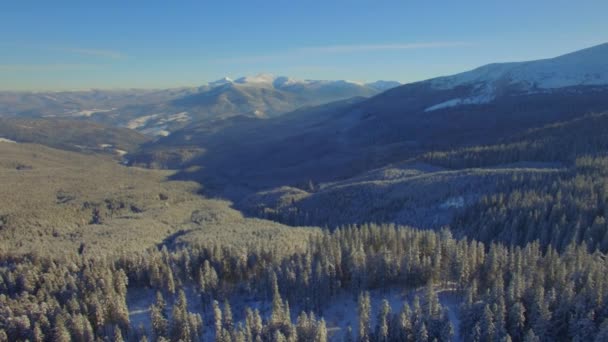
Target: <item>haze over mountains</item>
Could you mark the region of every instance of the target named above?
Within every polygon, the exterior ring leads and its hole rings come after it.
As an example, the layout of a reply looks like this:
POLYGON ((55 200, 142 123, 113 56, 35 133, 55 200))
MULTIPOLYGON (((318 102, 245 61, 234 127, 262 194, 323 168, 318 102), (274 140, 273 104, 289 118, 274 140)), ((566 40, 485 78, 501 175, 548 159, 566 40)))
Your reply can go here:
POLYGON ((192 122, 207 120, 222 119, 237 115, 260 118, 273 117, 306 106, 312 106, 358 96, 370 97, 392 87, 399 86, 398 82, 382 81, 366 84, 347 81, 330 81, 298 80, 286 77, 277 77, 267 74, 261 74, 256 76, 242 77, 234 81, 226 78, 195 88, 184 88, 153 90, 97 90, 73 92, 43 92, 39 93, 19 92, 0 92, 0 116, 39 117, 53 117, 79 119, 98 122, 113 126, 127 127, 152 136, 163 136, 192 122))
POLYGON ((140 155, 149 156, 138 160, 144 163, 153 152, 184 149, 198 149, 202 155, 196 160, 189 159, 188 163, 163 165, 171 168, 198 165, 215 170, 225 170, 222 175, 233 174, 240 182, 255 176, 255 185, 264 174, 278 182, 297 183, 308 179, 331 180, 418 156, 427 151, 501 142, 516 133, 559 121, 572 119, 581 115, 608 109, 608 73, 604 61, 608 56, 608 45, 604 44, 556 58, 530 62, 487 65, 469 72, 405 85, 391 89, 369 99, 353 99, 308 109, 301 109, 289 114, 263 121, 249 120, 239 118, 206 124, 194 124, 143 148, 140 155))
POLYGON ((357 325, 363 341, 441 340, 513 341, 604 341, 608 335, 608 284, 605 258, 608 248, 608 43, 553 58, 526 62, 490 64, 463 73, 402 85, 385 81, 363 84, 357 82, 300 80, 263 74, 235 79, 224 78, 196 88, 48 93, 0 93, 0 187, 0 232, 0 340, 27 340, 42 335, 87 341, 94 335, 118 341, 149 336, 191 341, 205 340, 284 341, 286 335, 297 341, 353 340, 350 326, 357 325), (303 312, 294 325, 291 308, 303 312), (370 319, 373 305, 380 306, 376 320, 370 319), (416 298, 425 287, 423 300, 416 298))

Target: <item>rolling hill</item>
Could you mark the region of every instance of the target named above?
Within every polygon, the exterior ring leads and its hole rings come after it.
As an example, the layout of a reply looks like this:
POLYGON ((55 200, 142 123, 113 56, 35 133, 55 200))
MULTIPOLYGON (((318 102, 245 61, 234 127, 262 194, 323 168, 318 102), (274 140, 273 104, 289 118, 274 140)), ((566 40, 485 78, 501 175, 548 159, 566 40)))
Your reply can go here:
MULTIPOLYGON (((309 109, 303 109, 261 122, 249 121, 232 124, 221 123, 202 129, 192 126, 176 132, 171 136, 146 145, 133 156, 134 160, 141 160, 140 156, 150 156, 157 152, 188 148, 198 149, 198 155, 185 160, 175 159, 176 163, 165 167, 198 167, 198 172, 182 172, 178 177, 202 181, 206 184, 238 184, 254 190, 284 185, 300 185, 310 182, 325 182, 353 177, 366 171, 418 157, 430 152, 501 143, 525 131, 578 118, 590 113, 608 110, 608 85, 605 66, 600 61, 608 59, 608 45, 604 44, 555 58, 521 63, 493 64, 466 73, 409 84, 394 88, 368 99, 344 101, 309 109), (491 97, 479 102, 462 101, 458 103, 454 99, 468 99, 479 95, 485 89, 492 89, 491 97), (436 106, 450 101, 450 105, 436 106)), ((144 164, 153 164, 148 159, 144 164)))
POLYGON ((65 92, 0 92, 0 117, 57 118, 67 118, 98 122, 111 126, 131 128, 149 136, 165 136, 176 130, 197 122, 229 118, 235 116, 244 116, 256 118, 269 118, 304 107, 318 105, 359 96, 370 97, 400 84, 398 82, 380 81, 366 84, 348 81, 297 80, 292 78, 261 74, 256 76, 243 77, 233 80, 226 78, 197 87, 153 90, 100 90, 65 92))
POLYGON ((263 220, 245 218, 225 201, 207 199, 197 194, 199 187, 196 183, 167 180, 173 172, 124 167, 106 156, 63 151, 34 144, 0 142, 0 210, 0 254, 17 256, 25 254, 56 257, 81 253, 100 256, 131 251, 142 251, 165 243, 169 248, 207 241, 220 241, 245 249, 242 238, 253 243, 271 236, 278 241, 299 236, 303 244, 314 229, 291 229, 277 223, 263 220))
POLYGON ((116 128, 92 122, 69 119, 43 118, 0 118, 0 138, 6 139, 22 143, 33 143, 66 150, 94 153, 104 153, 121 157, 130 152, 134 151, 142 144, 151 138, 135 131, 124 128, 116 128))

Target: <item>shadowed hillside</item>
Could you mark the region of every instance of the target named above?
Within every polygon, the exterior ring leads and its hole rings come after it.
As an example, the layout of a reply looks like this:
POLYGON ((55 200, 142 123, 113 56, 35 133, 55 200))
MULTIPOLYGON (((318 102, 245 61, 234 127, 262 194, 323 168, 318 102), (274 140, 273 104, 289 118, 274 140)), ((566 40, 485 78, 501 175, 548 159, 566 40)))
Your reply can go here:
POLYGON ((61 119, 35 119, 13 118, 0 118, 0 137, 11 140, 24 143, 33 143, 66 150, 84 152, 97 152, 117 155, 119 157, 129 152, 136 150, 140 145, 149 140, 149 138, 133 130, 122 128, 115 128, 95 123, 77 120, 61 119))

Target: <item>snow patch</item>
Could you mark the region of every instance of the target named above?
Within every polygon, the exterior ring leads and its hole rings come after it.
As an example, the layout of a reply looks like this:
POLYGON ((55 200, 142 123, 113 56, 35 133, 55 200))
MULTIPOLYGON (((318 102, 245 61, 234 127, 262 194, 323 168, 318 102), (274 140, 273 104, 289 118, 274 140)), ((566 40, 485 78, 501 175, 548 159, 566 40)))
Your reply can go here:
POLYGON ((425 112, 429 112, 441 109, 459 106, 463 105, 482 104, 489 103, 495 98, 490 92, 485 92, 487 93, 467 98, 458 98, 449 100, 432 106, 425 109, 425 112))
POLYGON ((162 125, 164 126, 153 127, 147 128, 140 131, 142 133, 148 135, 157 136, 161 136, 165 137, 170 135, 170 133, 167 129, 167 125, 162 125))
POLYGON ((76 111, 72 111, 67 113, 68 116, 77 117, 89 117, 96 113, 102 113, 109 112, 117 109, 115 108, 112 108, 108 109, 93 109, 76 111))
POLYGON ((255 76, 248 76, 242 77, 236 80, 235 83, 244 84, 249 84, 272 83, 274 82, 276 78, 271 74, 266 74, 262 73, 255 76))
POLYGON ((448 199, 443 203, 439 205, 440 209, 462 208, 463 208, 465 204, 465 202, 464 197, 460 196, 456 197, 453 197, 448 199))
POLYGON ((486 65, 464 73, 432 79, 427 81, 433 89, 444 90, 453 89, 460 86, 473 86, 470 98, 454 99, 430 107, 425 110, 429 111, 466 104, 477 104, 491 102, 501 90, 513 88, 524 93, 537 93, 555 89, 580 86, 608 86, 608 81, 608 43, 553 58, 524 62, 499 63, 486 65))
POLYGON ((233 82, 233 80, 227 77, 224 77, 224 78, 214 81, 208 83, 208 86, 212 88, 218 87, 221 86, 228 84, 232 84, 233 82))
MULTIPOLYGON (((319 318, 323 318, 326 322, 330 341, 342 341, 347 328, 350 325, 355 335, 358 327, 358 305, 356 296, 351 293, 342 292, 331 299, 327 306, 323 308, 322 313, 316 313, 319 318)), ((405 302, 412 306, 416 294, 422 301, 424 297, 423 289, 415 290, 405 290, 395 288, 384 290, 369 290, 372 308, 371 321, 373 327, 377 324, 376 320, 383 300, 387 300, 394 314, 400 312, 405 302)), ((127 302, 131 326, 136 327, 142 324, 147 330, 151 329, 149 307, 155 302, 155 291, 150 289, 130 289, 127 293, 127 302)), ((262 317, 268 319, 272 310, 272 302, 258 298, 238 294, 230 297, 229 302, 232 308, 235 323, 243 322, 246 307, 259 310, 262 317)), ((453 289, 447 289, 437 288, 436 291, 441 305, 448 310, 448 317, 454 328, 454 342, 463 340, 459 334, 459 323, 458 316, 461 299, 453 289)), ((209 340, 213 340, 212 312, 203 312, 200 304, 201 298, 197 290, 191 286, 185 286, 184 290, 186 295, 189 311, 201 314, 206 325, 205 329, 205 335, 209 340)), ((305 309, 291 303, 292 322, 296 322, 298 314, 305 309)), ((165 296, 168 311, 170 313, 175 302, 175 296, 165 296)))
POLYGON ((165 118, 161 118, 158 123, 160 124, 164 124, 170 122, 188 122, 190 119, 188 112, 181 112, 174 114, 170 115, 165 118))
POLYGON ((147 122, 159 116, 161 114, 151 114, 153 115, 148 115, 139 117, 130 121, 126 124, 126 127, 130 129, 137 129, 146 126, 147 122))
POLYGON ((17 143, 16 141, 5 138, 0 137, 0 143, 17 143))
POLYGON ((365 86, 375 89, 379 91, 383 91, 397 87, 401 85, 401 83, 396 81, 390 81, 378 80, 378 81, 365 84, 365 86))

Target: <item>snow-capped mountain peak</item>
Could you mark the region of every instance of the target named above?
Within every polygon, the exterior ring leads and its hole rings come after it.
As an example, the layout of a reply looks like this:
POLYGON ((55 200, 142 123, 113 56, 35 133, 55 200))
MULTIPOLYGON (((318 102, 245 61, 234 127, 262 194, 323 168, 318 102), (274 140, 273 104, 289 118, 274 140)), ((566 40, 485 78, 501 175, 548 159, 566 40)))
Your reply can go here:
POLYGON ((486 65, 467 72, 431 80, 433 86, 439 88, 452 88, 456 86, 484 82, 492 82, 505 81, 512 84, 517 83, 527 84, 531 88, 547 89, 581 85, 599 85, 608 84, 608 43, 553 58, 524 62, 499 63, 486 65))
POLYGON ((303 86, 325 86, 348 87, 352 86, 365 87, 381 92, 400 85, 400 83, 395 81, 379 81, 368 83, 346 80, 305 80, 297 79, 285 76, 277 76, 267 73, 261 73, 254 76, 243 76, 233 80, 231 78, 227 77, 208 83, 209 88, 213 88, 229 84, 255 86, 269 86, 280 89, 296 85, 303 86))
POLYGON ((254 76, 247 76, 239 78, 235 81, 235 83, 244 84, 252 84, 269 83, 267 84, 273 83, 276 78, 275 76, 271 74, 262 73, 254 76))
POLYGON ((213 88, 214 87, 222 86, 228 84, 232 84, 233 82, 233 80, 228 77, 224 77, 224 78, 211 82, 208 83, 209 86, 213 88))
POLYGON ((367 83, 365 85, 379 91, 384 91, 401 85, 401 83, 396 81, 392 81, 378 80, 378 81, 367 83))
POLYGON ((467 72, 428 80, 432 88, 441 90, 451 89, 461 86, 472 86, 472 91, 469 97, 452 99, 427 108, 428 111, 465 104, 476 104, 492 102, 505 88, 516 89, 521 92, 530 93, 545 92, 560 88, 583 86, 599 86, 608 85, 608 43, 589 48, 553 58, 524 62, 499 63, 486 65, 467 72))

